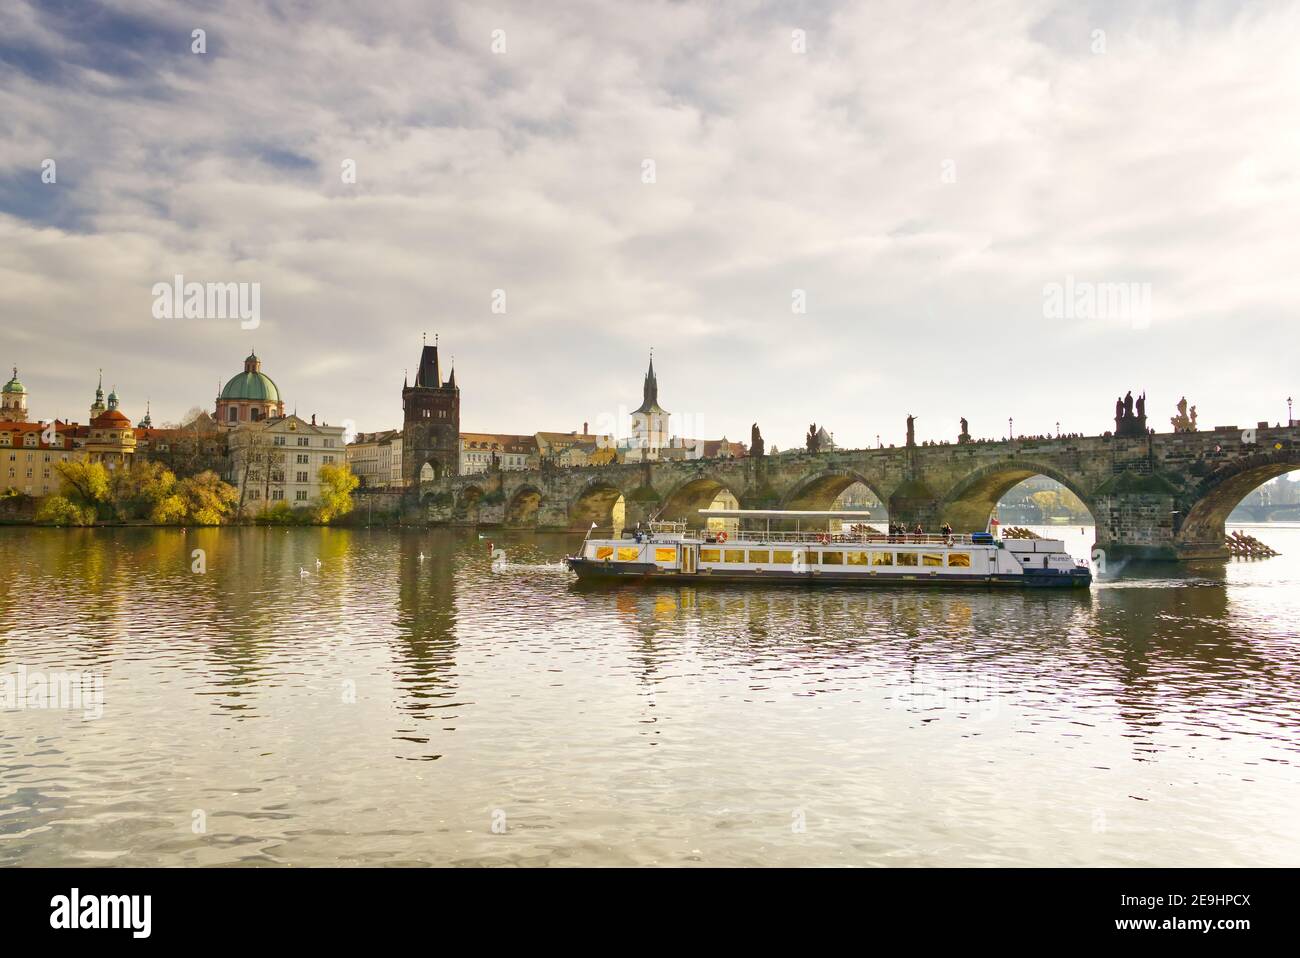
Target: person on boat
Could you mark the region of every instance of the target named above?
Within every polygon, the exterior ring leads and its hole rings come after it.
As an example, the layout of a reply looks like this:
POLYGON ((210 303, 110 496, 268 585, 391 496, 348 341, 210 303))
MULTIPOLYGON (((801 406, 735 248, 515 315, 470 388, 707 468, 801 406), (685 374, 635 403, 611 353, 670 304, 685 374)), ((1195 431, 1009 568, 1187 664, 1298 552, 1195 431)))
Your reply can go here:
POLYGON ((940 533, 946 538, 953 536, 953 529, 949 523, 945 522, 940 528, 940 533))

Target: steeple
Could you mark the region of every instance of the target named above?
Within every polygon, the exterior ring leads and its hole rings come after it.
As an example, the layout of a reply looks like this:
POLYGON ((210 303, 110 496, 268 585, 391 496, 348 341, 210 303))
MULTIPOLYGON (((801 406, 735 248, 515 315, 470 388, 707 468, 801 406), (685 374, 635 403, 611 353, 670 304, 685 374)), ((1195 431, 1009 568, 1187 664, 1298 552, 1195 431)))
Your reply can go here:
POLYGON ((659 406, 657 398, 657 379, 653 365, 653 350, 651 350, 649 365, 643 384, 643 403, 634 413, 650 413, 666 414, 668 412, 659 406))
POLYGON ((445 384, 446 387, 452 389, 456 388, 455 377, 454 356, 453 354, 450 375, 448 380, 445 384))
POLYGON ((151 405, 150 401, 147 397, 146 406, 146 413, 144 417, 138 425, 138 428, 148 429, 152 428, 151 413, 150 409, 151 405))
POLYGON ((423 344, 415 385, 418 388, 440 388, 443 384, 440 372, 437 341, 435 337, 435 344, 430 346, 425 338, 423 344))

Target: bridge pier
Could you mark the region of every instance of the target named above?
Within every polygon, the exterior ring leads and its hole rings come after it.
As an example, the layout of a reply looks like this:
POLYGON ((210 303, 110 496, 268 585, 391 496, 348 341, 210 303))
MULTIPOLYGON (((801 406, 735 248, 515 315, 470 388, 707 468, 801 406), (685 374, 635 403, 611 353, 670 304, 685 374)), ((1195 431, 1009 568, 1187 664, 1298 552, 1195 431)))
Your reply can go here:
MULTIPOLYGON (((1103 483, 1089 500, 1096 525, 1096 547, 1104 552, 1107 559, 1176 560, 1188 557, 1182 555, 1176 538, 1178 510, 1175 487, 1159 475, 1124 473, 1103 483)), ((1223 534, 1220 529, 1220 548, 1223 534)))
POLYGON ((937 530, 942 523, 941 519, 942 501, 923 481, 913 479, 904 482, 896 488, 887 502, 889 522, 903 525, 910 529, 919 524, 928 531, 937 530))

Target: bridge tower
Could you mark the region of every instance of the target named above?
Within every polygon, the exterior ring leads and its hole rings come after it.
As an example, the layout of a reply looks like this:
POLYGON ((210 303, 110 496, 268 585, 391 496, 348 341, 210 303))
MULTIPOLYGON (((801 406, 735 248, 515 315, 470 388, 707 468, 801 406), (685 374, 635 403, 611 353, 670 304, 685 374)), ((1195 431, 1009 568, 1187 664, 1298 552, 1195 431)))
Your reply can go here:
POLYGON ((445 383, 441 378, 437 339, 434 345, 423 344, 414 386, 405 381, 402 392, 404 413, 402 454, 406 476, 413 491, 418 491, 421 479, 436 479, 459 475, 459 428, 460 398, 453 367, 445 383))

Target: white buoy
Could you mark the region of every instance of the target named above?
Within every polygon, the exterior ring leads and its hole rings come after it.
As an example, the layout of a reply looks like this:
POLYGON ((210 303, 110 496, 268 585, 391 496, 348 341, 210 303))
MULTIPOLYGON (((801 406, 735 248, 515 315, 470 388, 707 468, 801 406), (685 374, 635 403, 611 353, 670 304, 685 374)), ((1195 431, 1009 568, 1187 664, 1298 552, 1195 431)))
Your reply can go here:
POLYGON ((316 568, 319 570, 322 566, 321 560, 318 557, 316 560, 316 568))

